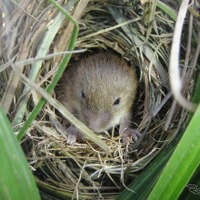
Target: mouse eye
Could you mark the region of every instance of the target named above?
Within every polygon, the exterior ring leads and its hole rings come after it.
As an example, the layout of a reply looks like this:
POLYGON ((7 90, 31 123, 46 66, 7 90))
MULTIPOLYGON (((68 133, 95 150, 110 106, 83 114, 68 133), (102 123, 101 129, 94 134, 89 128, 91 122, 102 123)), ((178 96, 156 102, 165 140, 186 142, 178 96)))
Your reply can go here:
POLYGON ((120 97, 115 100, 113 105, 118 105, 120 103, 121 99, 120 97))
POLYGON ((85 99, 85 95, 82 89, 80 96, 81 94, 81 98, 84 99, 85 99))

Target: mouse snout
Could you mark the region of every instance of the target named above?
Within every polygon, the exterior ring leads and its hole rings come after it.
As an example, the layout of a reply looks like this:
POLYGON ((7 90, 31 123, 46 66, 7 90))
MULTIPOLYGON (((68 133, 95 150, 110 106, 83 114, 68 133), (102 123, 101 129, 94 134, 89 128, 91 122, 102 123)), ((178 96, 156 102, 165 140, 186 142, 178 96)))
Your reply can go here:
POLYGON ((89 111, 86 115, 86 124, 92 131, 97 133, 99 132, 103 132, 107 130, 109 127, 110 129, 109 125, 111 120, 111 114, 107 113, 108 112, 102 113, 93 112, 89 111))

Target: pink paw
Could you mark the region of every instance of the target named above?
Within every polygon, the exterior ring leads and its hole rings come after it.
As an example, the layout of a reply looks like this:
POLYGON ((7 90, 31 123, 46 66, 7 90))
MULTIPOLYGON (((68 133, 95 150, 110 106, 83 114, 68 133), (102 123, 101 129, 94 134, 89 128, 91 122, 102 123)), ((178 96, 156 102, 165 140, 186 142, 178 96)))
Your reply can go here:
POLYGON ((71 125, 67 130, 67 144, 72 145, 77 141, 77 138, 81 140, 81 141, 85 141, 85 138, 81 132, 75 127, 71 125))
POLYGON ((67 144, 72 145, 76 142, 78 136, 81 135, 80 131, 76 128, 74 126, 70 126, 67 130, 67 144))
POLYGON ((137 142, 140 137, 142 136, 140 132, 135 129, 127 128, 125 128, 121 134, 122 134, 122 142, 125 143, 127 142, 128 138, 132 137, 135 143, 136 142, 137 142))

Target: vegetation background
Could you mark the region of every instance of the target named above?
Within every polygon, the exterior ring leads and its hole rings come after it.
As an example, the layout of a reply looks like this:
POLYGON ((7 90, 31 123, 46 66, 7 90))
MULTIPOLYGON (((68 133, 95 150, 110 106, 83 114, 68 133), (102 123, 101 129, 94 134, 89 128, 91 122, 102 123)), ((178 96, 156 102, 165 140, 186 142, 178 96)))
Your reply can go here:
POLYGON ((0 195, 1 199, 125 199, 199 199, 199 182, 200 128, 200 109, 197 105, 200 98, 199 57, 200 46, 199 19, 200 2, 193 0, 173 1, 169 0, 161 1, 128 1, 106 0, 98 1, 76 0, 56 1, 52 0, 34 1, 0 1, 1 14, 0 19, 1 32, 0 71, 0 157, 1 163, 0 168, 1 184, 0 195), (124 147, 120 145, 120 138, 107 135, 101 135, 97 137, 63 107, 56 99, 54 89, 66 67, 79 59, 82 55, 99 51, 110 51, 120 56, 136 69, 140 80, 138 94, 133 113, 133 125, 143 134, 138 143, 131 143, 124 147), (89 140, 85 144, 77 143, 73 146, 66 145, 66 132, 60 127, 61 116, 58 112, 78 127, 89 140))

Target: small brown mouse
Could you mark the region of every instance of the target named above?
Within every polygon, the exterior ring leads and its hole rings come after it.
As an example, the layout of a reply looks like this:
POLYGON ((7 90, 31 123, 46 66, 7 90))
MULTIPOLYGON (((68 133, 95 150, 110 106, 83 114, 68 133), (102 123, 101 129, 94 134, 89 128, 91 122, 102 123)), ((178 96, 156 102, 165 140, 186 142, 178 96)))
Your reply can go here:
MULTIPOLYGON (((58 99, 71 113, 91 129, 93 132, 98 133, 103 132, 118 125, 120 126, 119 133, 123 134, 125 138, 129 135, 132 135, 135 142, 139 137, 138 133, 130 128, 131 118, 131 108, 135 98, 137 85, 137 78, 134 69, 129 66, 124 60, 113 54, 109 53, 97 53, 82 59, 76 64, 67 68, 61 80, 59 89, 57 93, 59 92, 58 99)), ((79 133, 78 129, 71 125, 67 130, 68 134, 67 143, 73 144, 76 140, 76 138, 79 133)))

